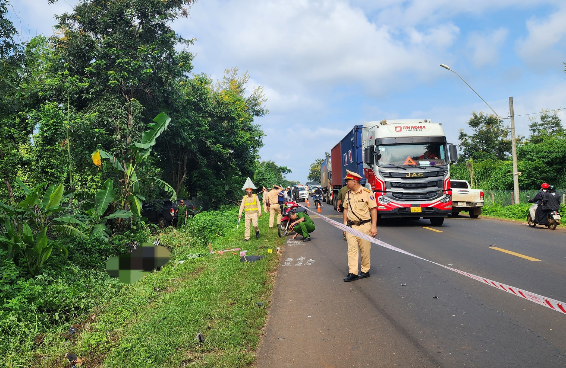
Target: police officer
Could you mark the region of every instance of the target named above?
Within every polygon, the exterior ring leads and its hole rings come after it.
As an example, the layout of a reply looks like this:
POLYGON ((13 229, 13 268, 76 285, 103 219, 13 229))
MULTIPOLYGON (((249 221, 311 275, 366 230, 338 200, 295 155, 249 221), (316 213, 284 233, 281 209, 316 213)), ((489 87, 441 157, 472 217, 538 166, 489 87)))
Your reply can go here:
MULTIPOLYGON (((343 220, 344 224, 354 229, 373 237, 377 234, 376 224, 377 222, 377 214, 375 196, 371 191, 361 186, 360 182, 361 176, 348 170, 345 179, 348 190, 343 201, 343 220)), ((349 272, 343 281, 350 282, 362 278, 369 277, 370 263, 370 254, 371 244, 369 241, 361 239, 349 233, 345 233, 348 246, 348 262, 349 272), (358 247, 361 254, 361 272, 358 274, 358 247)))
POLYGON ((277 226, 281 223, 282 214, 281 213, 281 208, 278 202, 278 197, 279 193, 284 189, 278 185, 274 185, 272 190, 268 191, 268 200, 270 211, 269 224, 269 228, 273 228, 275 215, 277 215, 277 226))
POLYGON ((263 209, 265 213, 268 213, 268 192, 266 188, 264 187, 263 186, 262 193, 262 199, 263 209))
POLYGON ((346 192, 349 190, 346 184, 339 190, 337 197, 337 205, 336 209, 338 212, 342 212, 343 208, 343 203, 346 192))
POLYGON ((293 209, 289 214, 290 220, 292 221, 291 225, 296 233, 292 238, 295 239, 299 233, 303 236, 303 242, 311 241, 310 235, 315 229, 315 224, 307 213, 303 212, 295 212, 293 209))
POLYGON ((261 206, 257 195, 253 194, 253 190, 255 187, 249 178, 244 185, 244 187, 246 194, 242 199, 241 205, 239 211, 239 219, 241 218, 243 210, 245 213, 245 241, 248 241, 250 238, 250 222, 252 225, 256 233, 256 240, 259 236, 258 217, 261 217, 261 206))

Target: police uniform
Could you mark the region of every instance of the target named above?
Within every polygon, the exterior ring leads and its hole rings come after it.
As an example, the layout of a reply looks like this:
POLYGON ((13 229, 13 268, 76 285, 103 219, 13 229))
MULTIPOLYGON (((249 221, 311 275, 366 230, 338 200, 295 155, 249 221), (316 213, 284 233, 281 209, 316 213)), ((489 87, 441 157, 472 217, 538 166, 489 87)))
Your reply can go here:
POLYGON ((349 190, 347 186, 343 186, 339 191, 338 195, 337 196, 337 202, 340 201, 340 205, 343 206, 345 196, 348 190, 349 190))
POLYGON ((247 194, 243 197, 239 211, 239 217, 241 217, 243 210, 245 213, 245 240, 250 240, 250 222, 255 230, 256 234, 256 238, 259 238, 258 218, 261 214, 261 206, 258 198, 256 194, 252 194, 250 198, 247 194))
POLYGON ((267 202, 268 204, 268 191, 266 190, 264 190, 262 195, 262 199, 263 209, 266 214, 268 211, 267 202))
MULTIPOLYGON (((348 225, 354 229, 371 236, 370 234, 371 226, 371 210, 377 207, 374 193, 364 187, 360 187, 357 191, 349 190, 346 194, 343 203, 344 208, 347 213, 347 219, 348 225)), ((361 254, 361 270, 363 277, 369 276, 371 243, 367 240, 361 239, 347 232, 346 233, 346 238, 348 246, 348 260, 349 274, 358 275, 358 247, 361 254)), ((361 176, 348 170, 345 180, 361 180, 361 176)))
POLYGON ((275 185, 271 191, 267 193, 270 208, 269 227, 272 228, 274 224, 274 218, 277 213, 277 226, 281 223, 282 214, 281 213, 281 208, 278 202, 278 194, 282 191, 282 187, 275 185))

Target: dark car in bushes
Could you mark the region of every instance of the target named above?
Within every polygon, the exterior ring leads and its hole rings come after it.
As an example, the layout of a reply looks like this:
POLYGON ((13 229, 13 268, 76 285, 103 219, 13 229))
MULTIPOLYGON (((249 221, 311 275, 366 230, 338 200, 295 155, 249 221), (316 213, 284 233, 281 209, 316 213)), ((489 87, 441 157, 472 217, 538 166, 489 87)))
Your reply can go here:
POLYGON ((185 205, 187 208, 187 212, 189 216, 194 216, 195 212, 195 207, 192 202, 186 199, 177 199, 175 202, 168 199, 155 199, 145 202, 142 206, 141 215, 146 218, 149 222, 157 224, 160 228, 164 228, 170 225, 177 225, 178 210, 181 200, 184 200, 185 205))

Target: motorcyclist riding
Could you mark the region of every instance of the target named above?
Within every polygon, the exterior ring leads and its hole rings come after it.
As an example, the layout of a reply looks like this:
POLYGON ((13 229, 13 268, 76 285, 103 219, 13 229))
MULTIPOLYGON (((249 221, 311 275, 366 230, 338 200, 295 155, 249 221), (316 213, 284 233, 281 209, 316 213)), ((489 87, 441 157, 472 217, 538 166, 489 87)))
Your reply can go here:
POLYGON ((547 225, 548 223, 548 215, 550 212, 559 210, 560 206, 559 202, 556 196, 549 192, 550 185, 548 183, 544 183, 541 185, 541 189, 534 198, 528 200, 528 202, 537 204, 537 206, 534 218, 534 224, 547 225))

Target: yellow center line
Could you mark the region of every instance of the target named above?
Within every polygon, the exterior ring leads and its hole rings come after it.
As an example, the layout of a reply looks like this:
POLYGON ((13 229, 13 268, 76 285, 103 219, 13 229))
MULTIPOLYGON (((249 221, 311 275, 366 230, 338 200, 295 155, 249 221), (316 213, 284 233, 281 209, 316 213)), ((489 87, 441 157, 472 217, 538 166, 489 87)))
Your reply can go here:
POLYGON ((541 261, 541 260, 514 252, 500 248, 496 247, 490 247, 490 249, 498 250, 499 251, 516 256, 522 258, 532 261, 541 261))
POLYGON ((423 227, 423 229, 425 229, 435 232, 442 233, 443 231, 428 227, 423 227))

